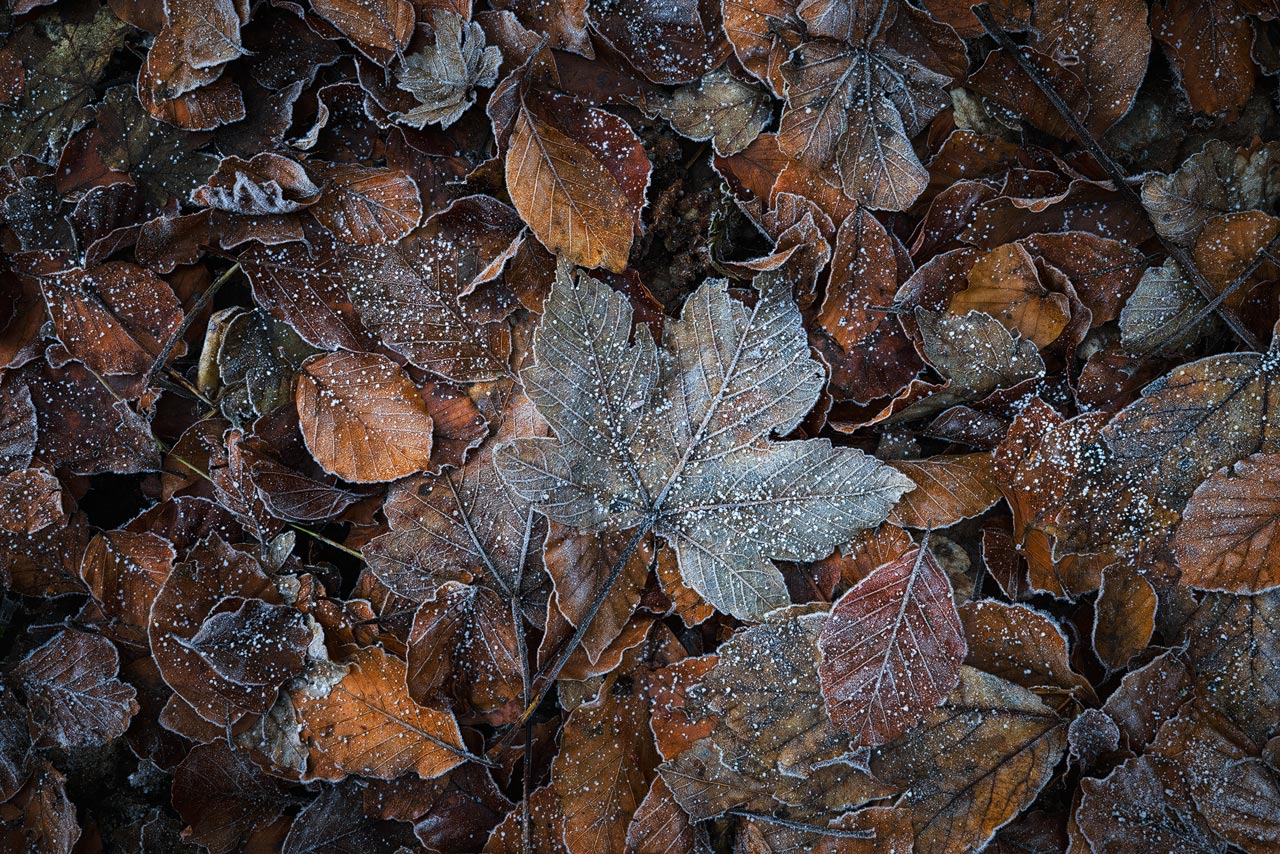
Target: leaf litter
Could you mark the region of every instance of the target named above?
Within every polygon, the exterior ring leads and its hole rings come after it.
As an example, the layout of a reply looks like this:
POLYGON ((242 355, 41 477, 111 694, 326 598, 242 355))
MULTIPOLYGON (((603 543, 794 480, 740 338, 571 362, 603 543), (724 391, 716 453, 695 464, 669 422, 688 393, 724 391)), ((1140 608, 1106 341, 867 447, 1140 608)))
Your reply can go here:
POLYGON ((253 4, 237 0, 20 0, 0 20, 0 849, 20 851, 856 852, 1269 852, 1280 846, 1280 291, 1276 9, 1254 2, 909 4, 900 0, 672 0, 668 3, 356 0, 253 4))

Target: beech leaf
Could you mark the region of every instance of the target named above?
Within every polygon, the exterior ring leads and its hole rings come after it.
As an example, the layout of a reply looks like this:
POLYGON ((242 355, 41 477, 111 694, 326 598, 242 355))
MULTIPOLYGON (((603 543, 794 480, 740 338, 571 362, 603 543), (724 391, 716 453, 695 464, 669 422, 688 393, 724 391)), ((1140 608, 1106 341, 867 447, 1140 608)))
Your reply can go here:
POLYGON ((857 742, 873 746, 888 743, 912 727, 956 688, 967 647, 948 577, 926 545, 912 550, 872 572, 837 601, 818 641, 823 699, 832 721, 851 732, 857 742))

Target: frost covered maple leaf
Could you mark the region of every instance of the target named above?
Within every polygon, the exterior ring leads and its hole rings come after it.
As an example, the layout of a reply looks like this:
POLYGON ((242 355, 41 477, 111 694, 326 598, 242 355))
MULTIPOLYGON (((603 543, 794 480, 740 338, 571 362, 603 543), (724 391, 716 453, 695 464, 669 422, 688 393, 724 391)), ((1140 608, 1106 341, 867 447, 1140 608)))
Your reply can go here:
POLYGON ((757 276, 758 301, 750 307, 729 296, 726 280, 707 280, 688 300, 679 319, 666 322, 660 350, 645 325, 632 332, 632 310, 626 299, 595 279, 580 274, 576 285, 562 266, 534 342, 535 362, 521 373, 528 395, 555 432, 555 438, 522 438, 494 449, 497 467, 512 488, 551 519, 586 530, 652 529, 674 547, 684 581, 722 611, 753 621, 789 602, 783 578, 771 559, 816 560, 861 530, 880 524, 899 497, 914 486, 908 478, 858 450, 833 447, 828 440, 773 441, 794 429, 816 400, 823 382, 822 367, 810 355, 799 312, 780 275, 757 276))
POLYGON ((443 10, 434 10, 432 16, 435 35, 434 44, 406 57, 398 74, 398 87, 412 94, 419 104, 397 118, 403 123, 421 129, 433 121, 446 128, 457 120, 476 100, 475 88, 494 86, 502 58, 500 49, 495 46, 486 46, 484 32, 478 24, 464 20, 456 14, 443 10))

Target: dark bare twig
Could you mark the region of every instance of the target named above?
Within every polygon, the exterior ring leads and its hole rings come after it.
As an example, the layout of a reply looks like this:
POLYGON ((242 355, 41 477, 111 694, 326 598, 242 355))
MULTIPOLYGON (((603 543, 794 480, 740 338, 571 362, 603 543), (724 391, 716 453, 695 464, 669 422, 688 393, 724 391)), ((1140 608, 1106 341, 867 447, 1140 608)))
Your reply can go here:
POLYGON ((494 750, 508 742, 517 731, 529 722, 534 712, 554 686, 559 675, 597 616, 605 600, 621 575, 624 567, 656 522, 656 516, 650 515, 645 518, 611 568, 603 583, 597 591, 586 615, 581 619, 572 636, 561 646, 551 664, 535 674, 535 681, 539 682, 539 688, 527 704, 518 721, 499 734, 489 749, 494 750))
MULTIPOLYGON (((1019 47, 994 19, 987 3, 971 6, 972 12, 987 33, 1014 61, 1044 95, 1067 124, 1080 142, 1115 184, 1117 190, 1149 218, 1139 195, 1128 182, 1128 177, 1116 161, 1107 154, 1098 141, 1040 71, 1022 52, 1019 47)), ((1161 237, 1156 233, 1168 254, 1176 260, 1186 276, 1207 300, 1213 302, 1218 296, 1185 248, 1161 237)), ((1243 342, 1254 350, 1260 350, 1261 344, 1235 313, 1224 306, 1219 299, 1215 307, 1228 325, 1243 342)))
POLYGON ((157 375, 166 368, 167 364, 178 344, 185 336, 196 319, 211 302, 221 288, 242 270, 238 262, 214 280, 186 312, 182 324, 169 339, 148 373, 145 385, 150 386, 157 375))
POLYGON ((625 566, 657 520, 650 514, 643 521, 611 568, 604 582, 597 591, 586 614, 580 621, 573 634, 563 646, 550 666, 536 675, 541 684, 533 698, 527 705, 520 718, 522 724, 527 721, 548 693, 571 656, 584 637, 621 574, 625 566))

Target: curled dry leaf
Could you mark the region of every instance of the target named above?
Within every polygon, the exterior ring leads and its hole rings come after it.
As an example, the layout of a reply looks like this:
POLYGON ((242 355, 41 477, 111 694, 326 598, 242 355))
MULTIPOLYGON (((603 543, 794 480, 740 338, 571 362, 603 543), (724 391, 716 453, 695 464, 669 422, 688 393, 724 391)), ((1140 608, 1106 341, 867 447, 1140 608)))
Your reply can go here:
POLYGON ((911 728, 959 684, 959 668, 967 649, 948 577, 925 544, 874 570, 837 601, 818 641, 823 702, 833 722, 852 733, 855 743, 873 746, 888 743, 911 728))
POLYGON ((201 541, 183 562, 176 564, 156 594, 149 617, 148 635, 154 659, 166 684, 204 720, 225 728, 248 714, 264 714, 274 703, 276 691, 287 679, 300 673, 311 636, 300 613, 281 603, 281 596, 255 559, 214 537, 201 541))
POLYGON ((676 89, 669 102, 661 107, 661 112, 678 132, 691 139, 700 141, 711 140, 715 153, 721 156, 730 156, 747 148, 773 118, 770 98, 756 87, 742 82, 725 71, 717 70, 708 74, 696 83, 676 89))
POLYGON ((1093 699, 1093 690, 1089 682, 1072 668, 1067 638, 1059 624, 1046 614, 1024 605, 1006 604, 992 599, 965 603, 958 609, 968 647, 966 664, 1031 690, 1053 707, 1060 707, 1059 696, 1065 693, 1089 699, 1093 699))
POLYGON ((1152 583, 1131 568, 1122 564, 1113 564, 1103 570, 1100 592, 1096 605, 1092 639, 1095 653, 1108 668, 1114 670, 1123 668, 1129 661, 1147 647, 1155 632, 1158 598, 1152 583))
POLYGON ((303 364, 297 379, 296 400, 301 430, 309 450, 325 471, 355 483, 387 482, 426 469, 430 460, 433 421, 415 385, 399 367, 385 357, 369 353, 337 353, 313 357, 303 364))
POLYGON ((434 43, 408 55, 396 72, 398 86, 412 95, 418 105, 396 116, 398 122, 420 129, 432 122, 446 128, 458 120, 475 101, 477 87, 492 87, 496 81, 502 54, 497 46, 486 46, 484 32, 480 26, 444 9, 433 9, 431 19, 434 35, 434 43))
POLYGON ((557 522, 595 530, 650 527, 675 547, 684 580, 715 606, 738 617, 758 617, 788 601, 781 576, 769 559, 812 560, 825 556, 836 543, 883 520, 892 502, 910 487, 909 480, 854 449, 834 448, 825 440, 772 443, 768 436, 789 432, 816 400, 821 370, 808 354, 795 303, 764 275, 757 304, 749 309, 729 296, 724 282, 706 282, 688 301, 680 319, 665 324, 662 361, 645 326, 630 344, 631 310, 623 298, 595 279, 582 275, 575 284, 563 270, 547 301, 534 346, 536 362, 521 373, 529 395, 559 438, 518 440, 495 451, 499 468, 510 487, 557 522))
POLYGON ((357 651, 348 673, 323 696, 312 696, 304 691, 292 694, 303 724, 305 739, 311 748, 308 776, 313 779, 339 780, 350 774, 380 779, 393 779, 412 771, 425 780, 440 776, 463 762, 461 734, 451 714, 413 702, 406 692, 406 668, 403 662, 376 647, 357 651))

